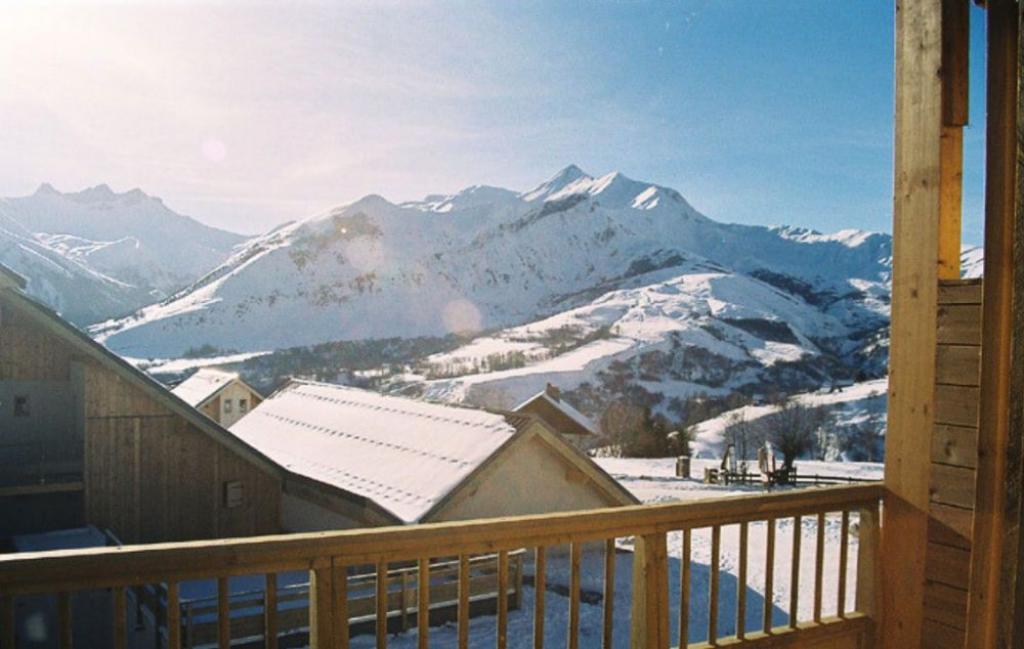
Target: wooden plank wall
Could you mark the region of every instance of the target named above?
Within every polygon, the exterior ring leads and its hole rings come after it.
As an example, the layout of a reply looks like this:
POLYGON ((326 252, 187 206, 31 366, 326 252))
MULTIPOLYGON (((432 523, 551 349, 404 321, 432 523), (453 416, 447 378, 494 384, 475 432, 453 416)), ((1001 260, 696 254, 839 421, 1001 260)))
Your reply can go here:
POLYGON ((145 542, 243 536, 278 532, 281 484, 279 478, 248 462, 107 369, 93 364, 86 368, 86 519, 114 530, 124 542, 145 542), (223 494, 226 482, 241 481, 244 495, 241 506, 227 508, 223 494))
POLYGON ((72 381, 72 367, 76 365, 83 370, 85 421, 85 521, 110 529, 125 542, 154 542, 274 533, 280 531, 280 478, 239 456, 152 398, 142 389, 126 381, 56 334, 40 313, 20 306, 19 301, 5 298, 5 291, 0 290, 0 380, 33 380, 72 381), (223 487, 227 481, 242 481, 244 494, 242 506, 231 508, 224 507, 223 487))
POLYGON ((930 512, 924 608, 925 642, 929 647, 963 649, 965 638, 968 587, 977 459, 981 339, 981 320, 982 285, 980 280, 950 280, 941 282, 938 297, 938 325, 936 367, 935 423, 931 449, 930 512))

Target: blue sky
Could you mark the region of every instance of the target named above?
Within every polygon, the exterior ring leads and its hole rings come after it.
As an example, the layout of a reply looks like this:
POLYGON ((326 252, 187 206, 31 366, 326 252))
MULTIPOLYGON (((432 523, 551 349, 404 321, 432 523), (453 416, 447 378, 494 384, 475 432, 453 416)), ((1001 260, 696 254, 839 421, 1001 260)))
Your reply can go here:
MULTIPOLYGON (((48 5, 8 9, 0 31, 0 195, 26 194, 45 180, 66 191, 105 182, 120 190, 138 186, 204 222, 252 233, 373 192, 402 201, 480 183, 527 189, 571 162, 596 175, 613 170, 676 188, 709 217, 725 221, 766 224, 787 223, 827 230, 850 228, 891 229, 893 3, 889 0, 681 0, 661 3, 609 2, 302 4, 287 7, 232 3, 48 5)), ((979 243, 982 200, 983 64, 980 55, 972 63, 972 125, 966 130, 965 242, 979 243)), ((980 51, 983 15, 975 9, 973 37, 980 51)))

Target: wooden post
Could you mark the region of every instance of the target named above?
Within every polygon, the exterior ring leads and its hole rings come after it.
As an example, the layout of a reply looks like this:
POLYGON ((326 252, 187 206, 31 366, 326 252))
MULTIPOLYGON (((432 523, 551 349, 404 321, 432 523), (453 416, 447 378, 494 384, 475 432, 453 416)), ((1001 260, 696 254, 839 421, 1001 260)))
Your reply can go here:
POLYGON ((1021 391, 1024 387, 1022 351, 1021 273, 1013 257, 1021 253, 1019 239, 1022 233, 1015 227, 1021 216, 1017 196, 1018 134, 1018 8, 1013 0, 990 0, 988 4, 988 38, 984 287, 982 329, 982 351, 978 458, 970 584, 968 596, 967 646, 1016 647, 1024 622, 1017 617, 1020 613, 1020 565, 1019 528, 1021 512, 1021 391))
POLYGON ((942 44, 943 0, 898 0, 896 7, 896 42, 895 163, 891 337, 885 479, 888 494, 884 511, 883 561, 886 616, 879 637, 881 647, 896 649, 921 646, 925 573, 930 473, 930 446, 933 424, 937 326, 937 296, 941 203, 940 198, 941 138, 943 122, 942 44))
POLYGON ((309 593, 309 639, 311 649, 336 649, 336 637, 334 633, 334 598, 332 580, 332 570, 329 565, 325 567, 315 567, 309 571, 310 580, 309 593))
POLYGON ((668 586, 666 537, 664 533, 636 537, 634 551, 631 638, 631 649, 667 649, 669 643, 668 622, 668 586))

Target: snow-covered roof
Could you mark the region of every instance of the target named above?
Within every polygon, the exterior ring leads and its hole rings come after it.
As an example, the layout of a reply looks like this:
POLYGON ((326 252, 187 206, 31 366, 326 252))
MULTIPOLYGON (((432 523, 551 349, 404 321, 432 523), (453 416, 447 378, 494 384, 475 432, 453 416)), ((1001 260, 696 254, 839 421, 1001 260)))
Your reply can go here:
POLYGON ((206 402, 222 389, 239 378, 237 374, 211 368, 202 368, 180 384, 171 391, 177 396, 194 407, 198 408, 206 402))
POLYGON ((517 419, 479 410, 424 402, 335 385, 295 381, 267 399, 230 429, 238 438, 261 451, 289 471, 366 498, 406 523, 419 522, 428 512, 517 433, 517 419))
MULTIPOLYGON (((532 410, 531 406, 535 406, 540 401, 545 403, 556 409, 562 414, 569 418, 578 429, 574 431, 559 431, 565 433, 589 435, 598 435, 598 429, 592 421, 567 402, 561 398, 559 393, 549 385, 542 391, 534 395, 513 409, 517 412, 522 412, 528 410, 532 410)), ((538 411, 537 414, 543 416, 543 413, 538 411)))

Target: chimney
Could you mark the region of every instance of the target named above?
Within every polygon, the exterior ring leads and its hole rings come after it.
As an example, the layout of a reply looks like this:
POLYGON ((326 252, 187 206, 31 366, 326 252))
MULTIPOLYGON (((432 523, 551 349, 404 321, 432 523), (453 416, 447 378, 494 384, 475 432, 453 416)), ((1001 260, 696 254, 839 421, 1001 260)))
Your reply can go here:
POLYGON ((561 399, 561 393, 560 389, 551 383, 547 383, 546 386, 545 391, 548 396, 558 401, 562 400, 561 399))

